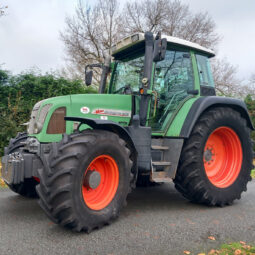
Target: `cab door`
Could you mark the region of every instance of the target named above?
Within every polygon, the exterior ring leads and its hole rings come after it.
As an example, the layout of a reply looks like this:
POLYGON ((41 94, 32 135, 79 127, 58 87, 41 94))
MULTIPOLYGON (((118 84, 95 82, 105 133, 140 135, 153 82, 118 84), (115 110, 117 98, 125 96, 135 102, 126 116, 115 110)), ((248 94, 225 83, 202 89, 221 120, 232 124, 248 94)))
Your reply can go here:
POLYGON ((154 78, 152 87, 154 96, 152 97, 150 113, 149 120, 149 124, 152 128, 152 132, 162 132, 166 130, 172 119, 174 115, 178 110, 179 107, 186 101, 188 97, 191 97, 190 91, 194 90, 194 78, 191 57, 189 51, 172 50, 170 48, 166 53, 165 60, 155 63, 154 74, 154 78))

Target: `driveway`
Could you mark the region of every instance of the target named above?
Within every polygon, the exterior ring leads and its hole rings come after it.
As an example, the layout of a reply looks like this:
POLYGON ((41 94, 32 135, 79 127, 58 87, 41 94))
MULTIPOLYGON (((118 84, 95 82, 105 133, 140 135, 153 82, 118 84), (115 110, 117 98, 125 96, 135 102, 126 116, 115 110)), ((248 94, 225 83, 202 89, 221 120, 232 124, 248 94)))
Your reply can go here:
POLYGON ((111 225, 95 231, 89 234, 72 232, 52 223, 45 215, 37 204, 37 200, 23 198, 5 188, 0 188, 0 254, 108 254, 171 254, 175 255, 182 254, 184 250, 188 250, 195 254, 202 251, 207 251, 218 246, 222 243, 241 240, 250 243, 255 243, 255 180, 248 184, 248 191, 244 193, 241 200, 237 201, 231 206, 220 208, 209 207, 193 204, 184 199, 174 188, 173 184, 167 184, 146 188, 138 188, 128 197, 128 204, 122 212, 118 220, 111 225), (207 236, 214 236, 216 240, 209 240, 207 236))

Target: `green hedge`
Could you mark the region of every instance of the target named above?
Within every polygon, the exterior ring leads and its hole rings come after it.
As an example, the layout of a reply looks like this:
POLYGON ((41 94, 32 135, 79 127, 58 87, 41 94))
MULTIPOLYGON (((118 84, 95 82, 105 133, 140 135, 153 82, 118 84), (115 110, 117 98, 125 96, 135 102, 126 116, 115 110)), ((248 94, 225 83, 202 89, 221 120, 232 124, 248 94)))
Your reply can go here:
MULTIPOLYGON (((255 101, 252 97, 251 95, 247 95, 245 99, 245 102, 250 115, 254 128, 255 126, 255 101)), ((251 135, 253 141, 255 141, 255 131, 253 131, 251 135)), ((255 142, 253 145, 253 149, 255 152, 255 142)))
POLYGON ((42 75, 31 72, 17 75, 13 75, 9 72, 4 70, 0 70, 0 147, 0 156, 3 155, 4 146, 8 145, 9 139, 16 136, 17 132, 21 132, 25 130, 25 126, 20 125, 29 121, 31 111, 35 103, 43 99, 63 95, 85 93, 97 93, 94 89, 90 87, 88 88, 83 85, 82 81, 76 80, 71 81, 51 74, 42 75))

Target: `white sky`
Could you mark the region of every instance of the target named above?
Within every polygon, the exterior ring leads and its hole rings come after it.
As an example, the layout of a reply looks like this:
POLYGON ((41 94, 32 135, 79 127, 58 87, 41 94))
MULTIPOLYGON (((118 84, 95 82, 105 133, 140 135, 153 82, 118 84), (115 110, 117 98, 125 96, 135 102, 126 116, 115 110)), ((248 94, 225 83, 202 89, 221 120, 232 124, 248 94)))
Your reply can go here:
MULTIPOLYGON (((0 64, 5 64, 1 67, 16 73, 26 70, 32 67, 37 67, 44 72, 56 69, 64 66, 64 55, 63 44, 59 37, 59 31, 63 30, 65 26, 65 16, 74 14, 76 4, 76 0, 0 0, 0 5, 8 5, 7 15, 0 19, 0 64)), ((255 73, 255 0, 182 0, 183 3, 188 3, 194 12, 207 11, 212 17, 216 23, 217 27, 217 32, 223 37, 220 43, 218 55, 225 58, 230 62, 238 67, 238 77, 241 79, 247 79, 251 73, 255 73)))

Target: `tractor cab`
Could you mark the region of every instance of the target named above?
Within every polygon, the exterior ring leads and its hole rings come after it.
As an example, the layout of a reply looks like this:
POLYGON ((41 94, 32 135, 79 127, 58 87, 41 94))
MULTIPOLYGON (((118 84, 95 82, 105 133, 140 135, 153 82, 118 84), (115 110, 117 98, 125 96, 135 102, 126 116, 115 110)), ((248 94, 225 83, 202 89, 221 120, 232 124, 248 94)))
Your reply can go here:
MULTIPOLYGON (((166 133, 178 110, 189 100, 201 96, 210 96, 215 95, 214 83, 209 60, 214 55, 213 51, 196 44, 177 38, 168 36, 160 35, 154 40, 152 35, 147 36, 141 33, 137 33, 122 40, 112 47, 112 56, 113 60, 107 73, 103 72, 104 75, 111 73, 109 85, 106 90, 105 85, 101 83, 99 91, 103 93, 111 94, 132 95, 134 99, 135 110, 134 114, 140 114, 141 124, 151 126, 153 133, 166 133), (148 98, 145 100, 141 100, 141 95, 148 98), (139 108, 145 108, 147 105, 148 109, 142 109, 142 115, 139 108), (157 44, 157 49, 154 44, 157 44)), ((103 76, 101 80, 107 80, 103 76)))

